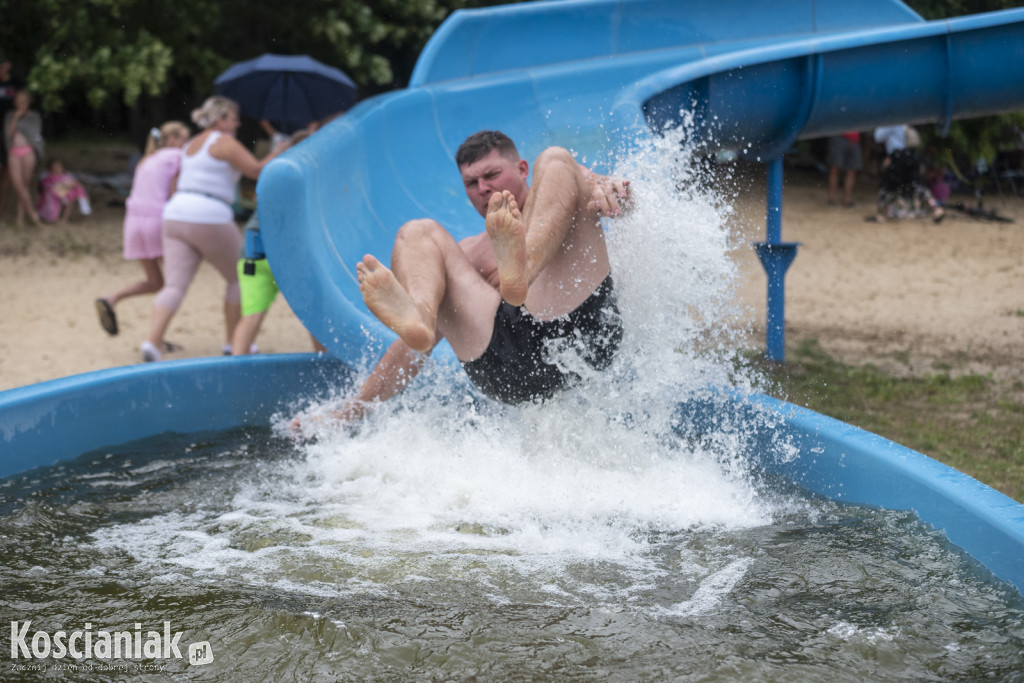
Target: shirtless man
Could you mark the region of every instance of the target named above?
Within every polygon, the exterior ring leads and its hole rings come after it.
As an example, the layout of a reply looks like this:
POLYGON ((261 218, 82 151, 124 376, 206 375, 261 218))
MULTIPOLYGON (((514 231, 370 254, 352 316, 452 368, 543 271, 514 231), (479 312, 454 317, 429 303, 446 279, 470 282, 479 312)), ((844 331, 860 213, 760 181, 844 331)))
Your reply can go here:
POLYGON ((596 369, 606 368, 618 347, 622 332, 615 301, 601 216, 618 216, 629 198, 629 182, 598 175, 578 164, 567 150, 552 146, 541 153, 535 162, 532 188, 527 182, 529 167, 508 137, 498 131, 481 131, 466 140, 455 155, 468 198, 485 220, 486 231, 458 242, 436 221, 428 219, 409 221, 397 233, 390 270, 370 254, 356 266, 361 291, 368 308, 399 336, 354 397, 333 416, 349 421, 361 416, 371 402, 388 399, 403 389, 421 369, 425 356, 445 337, 475 384, 488 396, 509 403, 547 398, 576 378, 545 361, 547 339, 571 340, 585 361, 596 369))

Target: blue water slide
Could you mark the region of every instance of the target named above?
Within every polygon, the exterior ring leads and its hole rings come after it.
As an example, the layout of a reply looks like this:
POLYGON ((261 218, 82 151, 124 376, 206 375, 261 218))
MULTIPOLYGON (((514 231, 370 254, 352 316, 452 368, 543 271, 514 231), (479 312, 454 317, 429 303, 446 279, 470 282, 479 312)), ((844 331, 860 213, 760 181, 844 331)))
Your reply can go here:
POLYGON ((394 338, 364 309, 353 270, 365 252, 387 261, 397 228, 410 218, 436 217, 458 238, 481 231, 481 220, 467 201, 453 162, 455 150, 465 137, 482 128, 500 128, 516 140, 527 159, 553 143, 571 148, 596 169, 606 171, 615 154, 691 112, 698 124, 695 134, 709 148, 728 147, 764 161, 776 158, 796 140, 897 123, 935 123, 944 128, 951 120, 1024 108, 1024 9, 927 23, 900 2, 779 1, 758 12, 741 0, 689 4, 668 0, 568 0, 456 12, 439 28, 419 58, 408 89, 366 101, 304 144, 270 164, 259 181, 260 217, 270 262, 292 307, 307 326, 339 359, 361 360, 370 338, 385 342, 394 338))
MULTIPOLYGON (((407 89, 368 100, 266 167, 258 185, 260 221, 270 263, 292 308, 335 357, 298 355, 176 361, 108 370, 0 392, 0 478, 76 457, 83 453, 164 432, 193 433, 266 423, 271 416, 343 389, 392 337, 364 308, 354 275, 354 265, 367 251, 387 260, 397 227, 412 217, 436 217, 458 237, 479 232, 482 221, 467 201, 452 159, 463 138, 482 128, 503 128, 529 159, 553 143, 571 148, 596 169, 606 171, 618 152, 674 123, 684 109, 703 125, 694 133, 707 148, 732 147, 753 158, 773 159, 794 140, 898 122, 946 124, 953 119, 1024 108, 1024 9, 927 23, 898 1, 805 0, 679 2, 675 0, 564 0, 454 13, 425 48, 407 89)), ((751 454, 764 466, 816 493, 848 502, 914 510, 1004 580, 1024 591, 1024 506, 927 457, 843 423, 762 396, 723 398, 738 414, 768 408, 780 418, 759 436, 766 446, 751 454), (776 459, 770 445, 783 439, 799 448, 800 457, 776 459)), ((680 399, 681 423, 698 430, 704 417, 721 418, 724 406, 680 399)))
POLYGON ((0 477, 63 461, 94 450, 168 432, 187 434, 220 431, 248 426, 266 427, 276 413, 291 415, 311 400, 326 399, 352 379, 354 370, 338 360, 316 354, 279 354, 231 359, 203 358, 116 368, 77 375, 0 392, 0 477))

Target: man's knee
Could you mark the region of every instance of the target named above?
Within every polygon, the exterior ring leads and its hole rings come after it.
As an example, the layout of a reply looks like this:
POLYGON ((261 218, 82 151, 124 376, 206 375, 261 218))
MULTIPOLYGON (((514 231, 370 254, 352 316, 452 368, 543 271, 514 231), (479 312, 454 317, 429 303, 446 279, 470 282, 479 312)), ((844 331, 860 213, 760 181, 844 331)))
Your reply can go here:
POLYGON ((396 245, 404 243, 410 243, 414 244, 427 240, 433 240, 441 234, 447 234, 445 228, 436 221, 432 219, 416 219, 403 224, 400 228, 396 236, 396 245))
POLYGON ((590 199, 583 172, 570 151, 561 147, 548 147, 538 156, 534 164, 533 175, 535 187, 554 186, 560 188, 562 192, 571 192, 575 190, 582 198, 585 194, 587 199, 590 199))
POLYGON ((553 146, 545 149, 539 154, 534 163, 534 169, 535 175, 538 170, 547 168, 552 166, 567 165, 571 164, 571 168, 575 169, 576 163, 570 151, 562 147, 553 146))

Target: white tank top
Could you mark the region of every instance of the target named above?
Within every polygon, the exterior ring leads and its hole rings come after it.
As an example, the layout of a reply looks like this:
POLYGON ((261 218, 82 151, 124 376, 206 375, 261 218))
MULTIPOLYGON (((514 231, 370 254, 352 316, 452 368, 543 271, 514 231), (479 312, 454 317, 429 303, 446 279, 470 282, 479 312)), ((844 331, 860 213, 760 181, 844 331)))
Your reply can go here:
POLYGON ((212 131, 196 153, 189 155, 183 150, 176 192, 164 207, 163 219, 194 223, 221 224, 233 221, 234 217, 233 205, 237 184, 242 174, 227 162, 212 157, 208 149, 222 134, 218 131, 212 131))

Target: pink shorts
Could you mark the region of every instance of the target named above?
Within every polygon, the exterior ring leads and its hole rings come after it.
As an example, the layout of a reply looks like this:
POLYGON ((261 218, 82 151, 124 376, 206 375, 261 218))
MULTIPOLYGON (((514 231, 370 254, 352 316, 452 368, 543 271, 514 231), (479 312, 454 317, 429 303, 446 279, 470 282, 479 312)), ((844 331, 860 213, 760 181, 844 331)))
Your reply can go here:
POLYGON ((157 259, 163 256, 162 231, 162 217, 158 214, 135 212, 129 208, 124 219, 123 255, 126 260, 157 259))
POLYGON ((10 148, 10 153, 18 158, 22 158, 27 156, 33 152, 33 148, 29 145, 21 145, 10 148))

